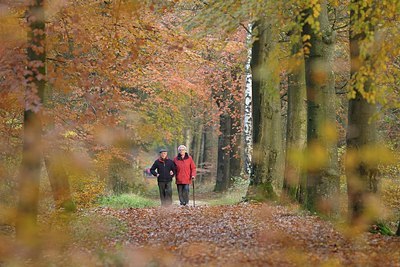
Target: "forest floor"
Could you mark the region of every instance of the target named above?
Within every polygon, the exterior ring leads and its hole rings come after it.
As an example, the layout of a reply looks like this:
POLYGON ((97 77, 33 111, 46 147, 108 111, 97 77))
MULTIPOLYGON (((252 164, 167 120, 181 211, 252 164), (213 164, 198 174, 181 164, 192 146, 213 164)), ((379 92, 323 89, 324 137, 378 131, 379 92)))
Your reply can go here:
MULTIPOLYGON (((364 231, 360 233, 346 227, 344 223, 328 221, 304 211, 295 206, 281 206, 274 203, 237 203, 243 192, 236 192, 224 196, 205 190, 199 190, 196 196, 196 206, 193 207, 192 194, 190 206, 180 207, 175 193, 173 205, 169 207, 119 208, 108 206, 99 206, 82 209, 71 215, 58 214, 48 210, 40 216, 39 221, 42 231, 41 252, 37 260, 37 266, 225 266, 387 266, 400 266, 400 238, 395 236, 385 236, 364 231)), ((18 255, 19 247, 14 241, 14 229, 10 226, 0 224, 0 266, 24 266, 26 261, 21 261, 18 255)), ((153 190, 151 195, 154 205, 158 205, 157 191, 153 190)))
POLYGON ((400 266, 400 238, 368 233, 358 234, 351 233, 348 229, 338 227, 329 222, 295 209, 267 204, 255 204, 243 203, 235 205, 211 206, 204 205, 183 207, 175 205, 168 208, 119 209, 105 208, 97 208, 93 212, 104 218, 109 217, 116 219, 127 226, 123 236, 110 240, 110 244, 123 242, 123 262, 130 266, 400 266))

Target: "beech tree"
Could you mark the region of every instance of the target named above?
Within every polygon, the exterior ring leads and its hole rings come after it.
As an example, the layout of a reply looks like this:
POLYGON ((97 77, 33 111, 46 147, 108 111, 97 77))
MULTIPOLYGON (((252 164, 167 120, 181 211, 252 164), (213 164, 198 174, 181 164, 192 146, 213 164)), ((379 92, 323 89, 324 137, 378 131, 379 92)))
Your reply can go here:
POLYGON ((396 90, 397 86, 394 82, 400 70, 394 66, 400 50, 398 39, 399 28, 395 18, 400 5, 400 1, 375 1, 369 2, 352 0, 349 6, 350 14, 350 24, 349 35, 350 41, 351 79, 349 85, 349 109, 348 113, 346 170, 350 220, 353 225, 369 223, 377 220, 377 213, 371 211, 371 203, 379 197, 379 167, 389 163, 392 157, 378 138, 377 129, 377 120, 381 115, 383 111, 394 107, 398 97, 396 90), (372 150, 373 157, 366 157, 372 150), (380 110, 376 107, 380 103, 380 110), (383 41, 391 39, 391 42, 383 41))
POLYGON ((216 132, 216 126, 212 125, 207 125, 207 124, 203 127, 205 127, 204 134, 204 146, 203 161, 202 161, 205 174, 202 178, 201 180, 205 182, 211 182, 216 175, 217 158, 218 152, 217 153, 218 147, 214 144, 217 144, 218 137, 216 132))
POLYGON ((303 23, 302 38, 304 43, 305 55, 305 78, 307 90, 307 186, 307 190, 305 205, 309 210, 322 212, 327 214, 334 215, 338 213, 338 206, 337 197, 339 193, 339 177, 336 139, 335 100, 334 74, 332 68, 332 59, 334 50, 335 35, 328 18, 328 2, 324 0, 320 1, 315 1, 306 8, 303 15, 303 23))
POLYGON ((300 38, 300 30, 296 24, 293 30, 291 41, 290 64, 287 76, 288 81, 287 98, 288 105, 287 110, 286 143, 286 153, 285 168, 283 190, 289 196, 291 200, 297 200, 302 203, 304 200, 305 187, 304 183, 305 181, 303 172, 298 164, 293 158, 294 154, 298 154, 305 148, 306 142, 306 128, 307 124, 306 111, 306 96, 305 75, 304 58, 301 39, 300 38))
MULTIPOLYGON (((351 67, 351 76, 355 97, 349 100, 347 143, 348 154, 352 150, 365 148, 376 143, 376 123, 373 121, 369 122, 376 111, 376 107, 374 103, 369 103, 361 94, 358 88, 356 79, 360 69, 364 65, 368 63, 361 58, 360 51, 360 42, 366 38, 366 34, 371 32, 374 29, 367 16, 372 14, 372 5, 361 3, 361 1, 353 0, 350 7, 350 45, 351 67), (367 33, 364 31, 359 33, 355 28, 361 18, 365 19, 367 33), (366 13, 365 17, 361 14, 366 13)), ((363 161, 355 166, 351 166, 351 169, 347 168, 347 179, 349 202, 349 209, 353 222, 359 220, 362 216, 365 209, 365 199, 368 193, 377 193, 377 179, 376 181, 377 170, 363 161)), ((363 83, 363 90, 367 93, 372 92, 371 81, 367 81, 363 83)))
POLYGON ((247 194, 250 197, 258 197, 275 198, 277 193, 283 180, 283 161, 281 107, 280 103, 279 86, 278 64, 275 47, 277 40, 276 30, 273 25, 272 21, 263 15, 254 25, 253 31, 256 35, 256 39, 253 44, 251 66, 253 77, 252 85, 253 121, 253 162, 249 188, 247 194))
POLYGON ((222 97, 217 100, 217 104, 222 111, 220 116, 219 123, 219 129, 220 133, 218 137, 218 146, 217 169, 217 173, 216 180, 215 191, 219 192, 224 191, 229 188, 231 176, 230 175, 230 154, 227 148, 229 148, 231 135, 230 136, 232 125, 232 120, 226 108, 226 107, 221 106, 228 101, 223 101, 228 98, 228 90, 224 90, 222 97))
POLYGON ((216 92, 215 99, 221 113, 219 121, 220 129, 220 134, 218 137, 218 148, 217 173, 215 191, 220 192, 225 191, 232 186, 234 178, 239 178, 243 170, 242 161, 242 157, 243 150, 241 149, 242 141, 242 128, 243 114, 242 110, 243 88, 241 84, 242 77, 239 73, 243 70, 239 67, 231 67, 234 69, 228 69, 225 81, 222 81, 222 86, 227 86, 218 96, 216 92))
POLYGON ((22 160, 19 183, 19 194, 18 213, 16 223, 16 228, 17 238, 31 249, 35 247, 37 231, 37 223, 39 192, 39 183, 41 170, 42 148, 42 111, 41 107, 45 88, 46 70, 46 52, 45 43, 46 39, 45 30, 44 0, 34 0, 28 8, 26 15, 28 26, 27 69, 25 77, 26 81, 24 115, 24 125, 22 160))

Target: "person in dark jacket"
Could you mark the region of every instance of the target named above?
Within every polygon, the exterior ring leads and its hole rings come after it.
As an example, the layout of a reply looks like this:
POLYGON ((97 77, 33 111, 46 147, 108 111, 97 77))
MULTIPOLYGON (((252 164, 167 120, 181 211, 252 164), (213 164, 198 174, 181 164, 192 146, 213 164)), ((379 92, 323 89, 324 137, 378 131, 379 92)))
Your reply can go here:
POLYGON ((168 206, 172 204, 172 187, 171 185, 172 179, 176 172, 175 164, 172 160, 168 158, 167 153, 168 153, 166 149, 159 150, 160 156, 154 163, 150 169, 150 171, 153 175, 157 177, 161 203, 162 206, 168 206))
POLYGON ((180 203, 180 205, 186 206, 189 202, 189 189, 190 185, 195 178, 196 174, 196 167, 194 162, 191 156, 187 152, 187 147, 181 144, 178 148, 178 155, 174 158, 174 162, 176 167, 176 181, 178 192, 180 203))

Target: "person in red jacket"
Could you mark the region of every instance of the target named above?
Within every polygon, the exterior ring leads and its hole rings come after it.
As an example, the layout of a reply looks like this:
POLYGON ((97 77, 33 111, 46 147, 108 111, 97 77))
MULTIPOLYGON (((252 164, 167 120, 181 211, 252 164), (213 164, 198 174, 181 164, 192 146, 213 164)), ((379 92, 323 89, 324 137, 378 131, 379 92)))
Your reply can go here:
POLYGON ((178 155, 174 158, 174 162, 176 167, 176 181, 178 192, 180 203, 180 205, 185 205, 189 204, 189 190, 191 182, 195 179, 196 173, 196 167, 192 158, 187 152, 187 148, 183 145, 178 146, 178 155))

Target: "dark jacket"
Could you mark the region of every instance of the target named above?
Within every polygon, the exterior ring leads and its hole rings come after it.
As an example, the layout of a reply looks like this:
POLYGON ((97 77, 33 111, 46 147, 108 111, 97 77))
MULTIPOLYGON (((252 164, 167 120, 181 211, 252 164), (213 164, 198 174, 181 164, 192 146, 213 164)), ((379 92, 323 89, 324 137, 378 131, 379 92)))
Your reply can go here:
POLYGON ((174 162, 170 159, 167 158, 164 160, 160 158, 156 160, 155 161, 150 170, 151 173, 155 176, 160 175, 156 178, 158 182, 168 182, 172 181, 172 177, 174 176, 176 172, 176 168, 174 162), (173 171, 173 175, 169 175, 171 170, 173 171))

